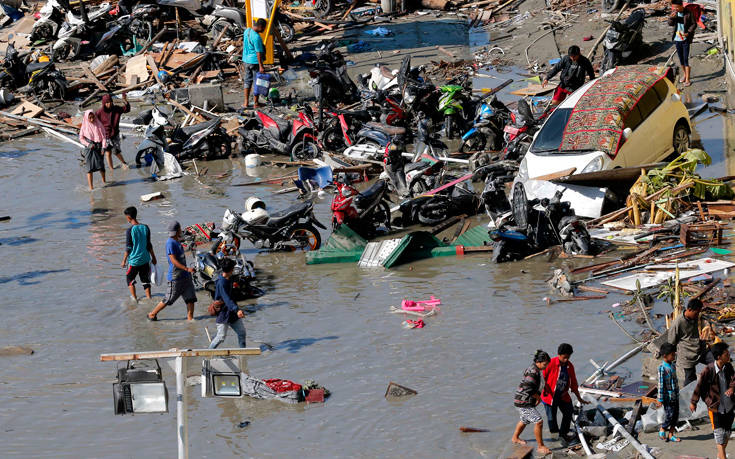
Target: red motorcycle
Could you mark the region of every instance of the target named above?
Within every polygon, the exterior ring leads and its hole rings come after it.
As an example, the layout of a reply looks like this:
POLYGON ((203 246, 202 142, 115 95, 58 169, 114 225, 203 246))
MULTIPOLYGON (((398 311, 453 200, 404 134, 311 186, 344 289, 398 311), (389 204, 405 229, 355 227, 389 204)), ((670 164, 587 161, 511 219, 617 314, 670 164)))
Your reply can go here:
POLYGON ((238 131, 243 140, 242 149, 251 148, 263 153, 275 153, 290 156, 292 160, 309 160, 320 156, 321 152, 316 135, 316 130, 311 109, 306 105, 298 114, 298 118, 292 121, 269 115, 259 110, 241 126, 238 131))
POLYGON ((335 183, 337 190, 330 207, 333 215, 332 221, 334 230, 344 223, 358 234, 366 239, 371 239, 380 233, 379 229, 382 224, 389 232, 391 228, 390 219, 390 206, 387 198, 388 188, 386 181, 379 179, 369 188, 362 193, 343 180, 335 183))
POLYGON ((517 160, 522 157, 530 146, 534 135, 549 112, 545 112, 537 118, 535 118, 531 109, 527 102, 523 99, 518 102, 517 113, 510 111, 510 121, 504 128, 504 139, 505 147, 500 157, 501 160, 509 159, 512 160, 517 160))

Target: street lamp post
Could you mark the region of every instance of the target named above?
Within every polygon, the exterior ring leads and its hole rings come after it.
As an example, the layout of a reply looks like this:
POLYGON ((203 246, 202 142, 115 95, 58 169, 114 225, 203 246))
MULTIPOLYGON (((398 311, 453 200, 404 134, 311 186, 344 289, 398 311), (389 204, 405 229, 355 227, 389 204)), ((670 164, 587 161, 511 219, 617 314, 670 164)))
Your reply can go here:
POLYGON ((101 361, 119 361, 142 360, 169 358, 175 358, 176 388, 176 396, 178 455, 178 459, 188 459, 188 419, 187 415, 188 403, 188 397, 185 384, 186 380, 187 358, 196 357, 219 357, 232 356, 261 355, 260 348, 232 348, 230 349, 187 349, 183 350, 173 349, 166 351, 151 351, 103 354, 99 355, 101 361))

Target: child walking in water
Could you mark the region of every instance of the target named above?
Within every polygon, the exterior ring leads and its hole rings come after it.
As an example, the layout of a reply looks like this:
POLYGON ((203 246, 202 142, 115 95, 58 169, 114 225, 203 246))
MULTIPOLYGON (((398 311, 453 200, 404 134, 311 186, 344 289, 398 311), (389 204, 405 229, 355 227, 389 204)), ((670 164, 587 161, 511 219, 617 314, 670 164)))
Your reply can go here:
POLYGON ((546 455, 551 453, 550 449, 544 445, 542 436, 543 424, 542 418, 536 407, 540 402, 542 382, 542 372, 547 366, 551 360, 549 355, 545 352, 541 350, 537 350, 533 360, 533 364, 524 371, 523 377, 515 393, 514 404, 520 415, 520 420, 516 427, 511 441, 517 444, 526 445, 525 441, 518 438, 528 424, 533 424, 535 437, 538 445, 537 449, 540 454, 546 455))
POLYGON ((85 147, 84 151, 85 163, 87 170, 87 178, 89 190, 93 190, 93 172, 100 172, 102 179, 102 183, 106 184, 104 161, 102 151, 106 146, 106 139, 103 126, 96 117, 93 111, 87 110, 84 114, 79 136, 80 143, 85 147))

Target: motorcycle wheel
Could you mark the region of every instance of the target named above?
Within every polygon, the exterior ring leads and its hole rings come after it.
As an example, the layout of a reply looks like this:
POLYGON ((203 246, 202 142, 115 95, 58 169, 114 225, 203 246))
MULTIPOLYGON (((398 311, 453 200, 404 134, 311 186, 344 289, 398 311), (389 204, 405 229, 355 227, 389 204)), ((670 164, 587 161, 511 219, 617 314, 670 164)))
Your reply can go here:
POLYGON ((438 203, 440 204, 425 206, 420 208, 417 215, 420 223, 429 226, 434 226, 449 218, 448 207, 447 209, 448 203, 438 203))
POLYGON ((513 251, 511 245, 504 240, 494 242, 493 247, 492 261, 495 263, 500 263, 518 260, 522 255, 513 251))
MULTIPOLYGON (((321 243, 321 237, 319 231, 310 224, 300 224, 295 226, 288 239, 299 243, 299 248, 306 251, 307 250, 311 251, 320 249, 321 243)), ((295 251, 297 248, 293 248, 295 251)))
POLYGON ((325 149, 331 152, 340 153, 343 151, 346 145, 343 137, 342 130, 339 126, 331 125, 325 128, 320 135, 320 140, 325 149))
POLYGON ((483 150, 486 144, 486 140, 484 135, 478 132, 476 132, 467 139, 462 141, 459 148, 460 153, 474 152, 483 150))
POLYGON ((610 13, 614 11, 619 7, 621 0, 602 0, 601 5, 602 8, 604 12, 609 13, 610 13))
POLYGON ((589 234, 585 231, 582 233, 572 232, 571 236, 573 241, 576 246, 577 250, 576 254, 589 255, 590 251, 591 242, 589 234))
POLYGON ((231 155, 232 149, 229 136, 213 135, 207 141, 207 151, 205 159, 207 160, 222 159, 227 158, 231 155))
POLYGON ((610 51, 606 49, 604 55, 600 73, 604 73, 609 70, 615 67, 616 63, 615 53, 610 51))
POLYGON ((445 134, 447 139, 454 139, 454 134, 456 130, 456 121, 454 115, 446 115, 444 125, 445 134))
POLYGON ((48 80, 46 84, 45 92, 41 93, 40 96, 41 99, 54 100, 56 99, 61 100, 65 100, 65 88, 55 80, 48 80))
POLYGON ((138 19, 134 19, 131 23, 129 27, 135 37, 139 41, 145 41, 146 43, 150 41, 153 35, 153 27, 150 22, 138 19))
POLYGON ((57 62, 64 61, 68 59, 72 51, 73 47, 71 44, 67 43, 65 46, 61 47, 53 52, 52 59, 57 62))
POLYGON ((331 11, 333 6, 333 0, 315 0, 313 7, 315 16, 319 18, 323 18, 328 15, 331 11))
POLYGON ((210 249, 210 253, 214 255, 221 252, 228 256, 235 256, 239 254, 239 250, 241 241, 239 237, 235 236, 233 240, 233 244, 234 248, 226 249, 226 243, 219 237, 215 240, 210 249))
POLYGON ((294 144, 292 148, 291 153, 292 158, 300 160, 310 160, 321 156, 320 150, 318 146, 312 139, 304 137, 302 140, 294 144))
POLYGON ((37 24, 37 26, 30 37, 31 42, 42 41, 51 41, 54 37, 53 27, 48 23, 37 24))
POLYGON ((295 35, 295 31, 293 27, 289 24, 278 21, 278 29, 282 39, 286 43, 291 43, 294 39, 295 35))
POLYGON ((222 31, 227 26, 229 26, 228 30, 225 34, 224 39, 231 39, 235 38, 236 34, 233 29, 233 25, 226 19, 219 19, 212 23, 209 30, 210 36, 213 40, 217 39, 222 31))

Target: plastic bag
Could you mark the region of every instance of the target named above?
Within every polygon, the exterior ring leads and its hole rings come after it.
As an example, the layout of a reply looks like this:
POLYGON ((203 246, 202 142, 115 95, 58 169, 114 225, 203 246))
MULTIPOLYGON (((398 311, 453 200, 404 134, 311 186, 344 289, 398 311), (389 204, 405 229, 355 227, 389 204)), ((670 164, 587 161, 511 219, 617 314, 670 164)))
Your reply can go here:
POLYGON ((183 175, 183 171, 180 165, 174 156, 168 153, 163 153, 163 168, 159 168, 158 164, 158 160, 154 161, 151 167, 151 173, 154 178, 159 181, 167 180, 180 177, 183 175))
MULTIPOLYGON (((689 408, 690 400, 697 383, 697 381, 693 381, 688 385, 681 389, 679 395, 679 421, 693 420, 703 418, 708 416, 708 410, 706 404, 700 399, 693 414, 689 408)), ((646 414, 642 415, 641 420, 644 432, 655 432, 663 422, 665 418, 665 411, 663 406, 658 407, 653 402, 647 410, 646 414)))
POLYGON ((150 282, 156 286, 161 285, 163 276, 163 270, 159 270, 156 264, 155 264, 151 262, 150 265, 150 282))

